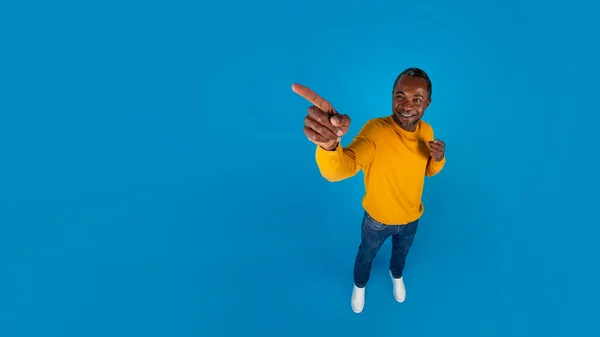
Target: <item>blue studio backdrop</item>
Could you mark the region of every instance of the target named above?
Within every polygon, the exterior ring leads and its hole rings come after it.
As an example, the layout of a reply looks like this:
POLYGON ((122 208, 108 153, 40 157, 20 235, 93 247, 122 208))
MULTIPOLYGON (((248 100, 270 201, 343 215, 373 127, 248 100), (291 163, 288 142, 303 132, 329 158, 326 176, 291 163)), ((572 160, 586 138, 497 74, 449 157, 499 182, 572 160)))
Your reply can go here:
POLYGON ((56 1, 2 0, 0 12, 0 337, 140 336, 478 336, 590 336, 597 334, 598 268, 597 174, 599 146, 594 134, 599 120, 595 95, 598 70, 596 5, 577 0, 567 4, 537 1, 414 1, 230 1, 225 3, 196 1, 56 1), (320 177, 314 158, 314 147, 301 132, 308 103, 290 90, 294 81, 310 87, 352 118, 352 126, 341 144, 347 145, 367 120, 391 113, 391 88, 396 75, 408 66, 426 69, 433 82, 433 101, 424 118, 447 145, 447 166, 441 174, 426 181, 423 199, 426 210, 406 267, 407 302, 395 303, 387 271, 389 240, 375 259, 364 310, 359 316, 351 311, 352 267, 360 236, 362 175, 334 184, 320 177))

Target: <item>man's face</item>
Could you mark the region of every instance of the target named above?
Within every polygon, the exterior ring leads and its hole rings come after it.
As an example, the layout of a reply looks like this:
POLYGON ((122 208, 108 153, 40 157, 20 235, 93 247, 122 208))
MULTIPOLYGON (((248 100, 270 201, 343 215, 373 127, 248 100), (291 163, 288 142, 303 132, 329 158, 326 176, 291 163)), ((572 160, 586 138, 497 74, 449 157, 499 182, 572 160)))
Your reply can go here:
POLYGON ((405 75, 401 77, 393 91, 392 103, 393 117, 400 127, 408 131, 414 131, 416 123, 423 117, 425 111, 430 103, 430 98, 427 91, 427 84, 425 80, 419 77, 405 75))

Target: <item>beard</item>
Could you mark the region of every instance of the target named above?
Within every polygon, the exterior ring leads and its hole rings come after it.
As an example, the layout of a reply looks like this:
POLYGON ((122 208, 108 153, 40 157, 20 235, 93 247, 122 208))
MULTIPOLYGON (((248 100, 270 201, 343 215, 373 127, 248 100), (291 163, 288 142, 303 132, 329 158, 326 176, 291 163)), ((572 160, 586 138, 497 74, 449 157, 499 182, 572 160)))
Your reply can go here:
POLYGON ((410 130, 419 122, 421 118, 417 117, 415 118, 410 121, 403 121, 398 115, 398 113, 393 113, 393 118, 398 125, 403 129, 408 131, 410 130))

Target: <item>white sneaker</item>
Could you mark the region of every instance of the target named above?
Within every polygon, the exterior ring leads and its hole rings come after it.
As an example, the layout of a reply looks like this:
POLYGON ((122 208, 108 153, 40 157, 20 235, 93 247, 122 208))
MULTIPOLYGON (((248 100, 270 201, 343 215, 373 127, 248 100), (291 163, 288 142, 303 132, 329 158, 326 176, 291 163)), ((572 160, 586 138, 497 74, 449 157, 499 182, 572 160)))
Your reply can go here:
POLYGON ((390 270, 390 276, 392 280, 393 286, 393 290, 394 296, 397 302, 403 303, 406 297, 406 291, 402 276, 401 278, 394 278, 390 270))
POLYGON ((365 301, 365 288, 360 288, 355 285, 354 284, 352 295, 351 304, 352 308, 355 313, 361 313, 364 307, 365 301))

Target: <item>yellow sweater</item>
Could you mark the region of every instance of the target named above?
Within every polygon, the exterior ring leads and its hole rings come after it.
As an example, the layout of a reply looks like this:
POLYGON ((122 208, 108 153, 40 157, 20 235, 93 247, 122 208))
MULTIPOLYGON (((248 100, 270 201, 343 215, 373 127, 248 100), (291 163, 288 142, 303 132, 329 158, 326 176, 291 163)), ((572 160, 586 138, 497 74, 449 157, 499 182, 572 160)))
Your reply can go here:
POLYGON ((362 203, 364 208, 375 220, 388 225, 403 225, 418 219, 423 214, 424 208, 421 200, 425 176, 432 176, 441 171, 445 164, 446 158, 439 162, 429 158, 429 152, 427 142, 434 140, 434 133, 432 127, 424 121, 420 121, 415 132, 409 132, 399 127, 391 116, 371 119, 365 124, 351 144, 344 148, 340 145, 335 151, 327 151, 318 146, 316 152, 316 162, 323 177, 332 182, 339 181, 354 176, 361 168, 364 174, 365 192, 362 203))

